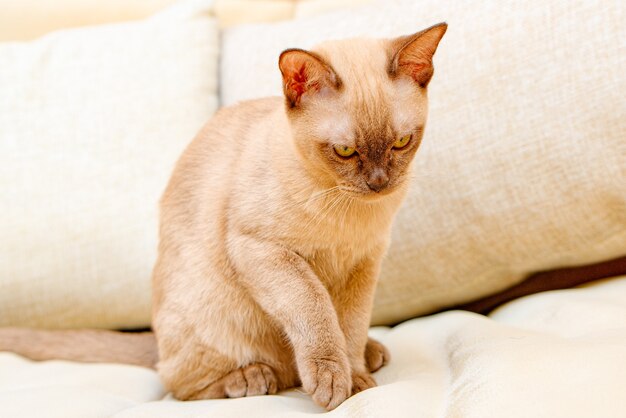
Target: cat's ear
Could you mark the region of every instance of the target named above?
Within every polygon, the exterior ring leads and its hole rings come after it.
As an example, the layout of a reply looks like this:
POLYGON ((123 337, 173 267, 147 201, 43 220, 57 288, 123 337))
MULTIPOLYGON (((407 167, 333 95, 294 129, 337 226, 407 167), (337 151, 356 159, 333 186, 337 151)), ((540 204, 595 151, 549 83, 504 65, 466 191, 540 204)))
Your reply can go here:
POLYGON ((310 95, 319 93, 325 89, 338 89, 341 83, 334 71, 320 56, 312 52, 298 49, 289 49, 282 52, 279 59, 279 66, 282 76, 284 94, 290 107, 296 107, 300 105, 302 98, 310 95))
POLYGON ((434 71, 432 62, 432 58, 440 41, 447 30, 447 23, 440 23, 415 34, 394 39, 391 43, 392 57, 390 64, 389 72, 392 77, 402 75, 410 77, 421 87, 426 87, 432 76, 434 71))

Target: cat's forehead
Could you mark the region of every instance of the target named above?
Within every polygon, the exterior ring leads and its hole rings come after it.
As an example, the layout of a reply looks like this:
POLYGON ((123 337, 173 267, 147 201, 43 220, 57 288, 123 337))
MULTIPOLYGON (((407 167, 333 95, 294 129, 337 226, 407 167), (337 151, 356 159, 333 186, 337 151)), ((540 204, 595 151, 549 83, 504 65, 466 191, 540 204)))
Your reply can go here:
POLYGON ((319 137, 335 142, 353 146, 359 136, 400 134, 411 131, 424 123, 426 112, 426 97, 408 80, 391 78, 388 71, 391 54, 388 41, 377 39, 354 39, 328 42, 315 49, 330 65, 342 81, 342 87, 339 96, 319 108, 317 128, 319 137))
POLYGON ((342 81, 342 86, 348 90, 347 94, 358 96, 376 89, 389 80, 388 73, 390 54, 388 41, 383 39, 371 39, 363 38, 329 41, 318 45, 314 50, 326 60, 337 74, 342 81))
POLYGON ((337 144, 353 145, 355 137, 354 132, 354 121, 350 113, 338 110, 339 102, 334 103, 335 108, 331 105, 322 109, 315 114, 314 121, 314 127, 316 136, 322 140, 337 144))

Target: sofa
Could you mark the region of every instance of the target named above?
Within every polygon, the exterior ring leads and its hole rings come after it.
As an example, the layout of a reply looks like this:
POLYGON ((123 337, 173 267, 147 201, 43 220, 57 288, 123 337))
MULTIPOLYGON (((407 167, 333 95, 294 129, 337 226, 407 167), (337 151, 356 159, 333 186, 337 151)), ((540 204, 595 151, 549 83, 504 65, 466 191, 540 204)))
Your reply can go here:
MULTIPOLYGON (((172 0, 25 2, 1 0, 0 33, 0 203, 0 326, 142 330, 150 327, 150 272, 157 251, 157 202, 178 156, 207 119, 220 107, 281 92, 277 55, 287 47, 309 48, 323 40, 359 36, 388 37, 411 33, 444 20, 450 27, 435 56, 435 76, 429 88, 430 116, 408 197, 396 220, 376 294, 370 334, 388 346, 393 360, 374 375, 379 386, 351 397, 328 415, 351 417, 626 417, 626 190, 626 75, 626 8, 620 1, 502 3, 486 0, 469 5, 436 0, 172 0), (541 289, 566 287, 585 282, 582 286, 527 295, 541 289)), ((325 412, 298 388, 268 397, 180 402, 167 395, 154 370, 120 364, 84 364, 58 360, 35 362, 9 352, 0 352, 0 417, 177 417, 304 416, 325 412)))

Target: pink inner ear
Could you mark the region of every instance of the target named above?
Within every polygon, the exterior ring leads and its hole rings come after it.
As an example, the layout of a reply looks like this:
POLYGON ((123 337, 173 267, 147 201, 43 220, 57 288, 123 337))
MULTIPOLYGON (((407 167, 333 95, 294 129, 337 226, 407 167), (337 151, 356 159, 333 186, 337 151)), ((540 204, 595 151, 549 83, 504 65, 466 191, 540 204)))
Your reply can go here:
POLYGON ((305 65, 301 65, 298 71, 294 72, 289 84, 289 89, 293 91, 296 101, 299 101, 300 97, 306 90, 306 85, 307 79, 305 71, 305 65))
POLYGON ((419 64, 412 62, 404 62, 399 64, 400 71, 412 77, 416 81, 420 81, 422 74, 423 70, 426 68, 426 64, 419 64))
POLYGON ((292 92, 291 96, 295 103, 295 104, 299 103, 301 96, 308 91, 311 90, 317 91, 320 87, 319 81, 309 82, 306 70, 306 64, 302 64, 298 70, 294 71, 290 78, 289 83, 287 87, 292 92))

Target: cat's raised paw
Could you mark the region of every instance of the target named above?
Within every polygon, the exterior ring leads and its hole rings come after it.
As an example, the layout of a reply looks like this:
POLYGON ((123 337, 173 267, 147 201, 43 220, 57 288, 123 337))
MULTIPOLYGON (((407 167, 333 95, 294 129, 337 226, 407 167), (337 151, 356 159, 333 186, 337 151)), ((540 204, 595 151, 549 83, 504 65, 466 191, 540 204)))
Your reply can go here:
POLYGON ((378 370, 389 362, 390 358, 390 354, 387 348, 383 344, 372 338, 368 338, 365 351, 365 359, 367 368, 370 372, 374 372, 378 370))
POLYGON ((378 386, 373 377, 368 373, 360 373, 352 372, 352 395, 356 394, 367 389, 378 386))
POLYGON ((351 395, 351 385, 350 368, 347 361, 323 360, 317 359, 308 362, 306 370, 301 371, 301 378, 304 389, 309 393, 317 404, 329 410, 335 409, 339 405, 351 395))

